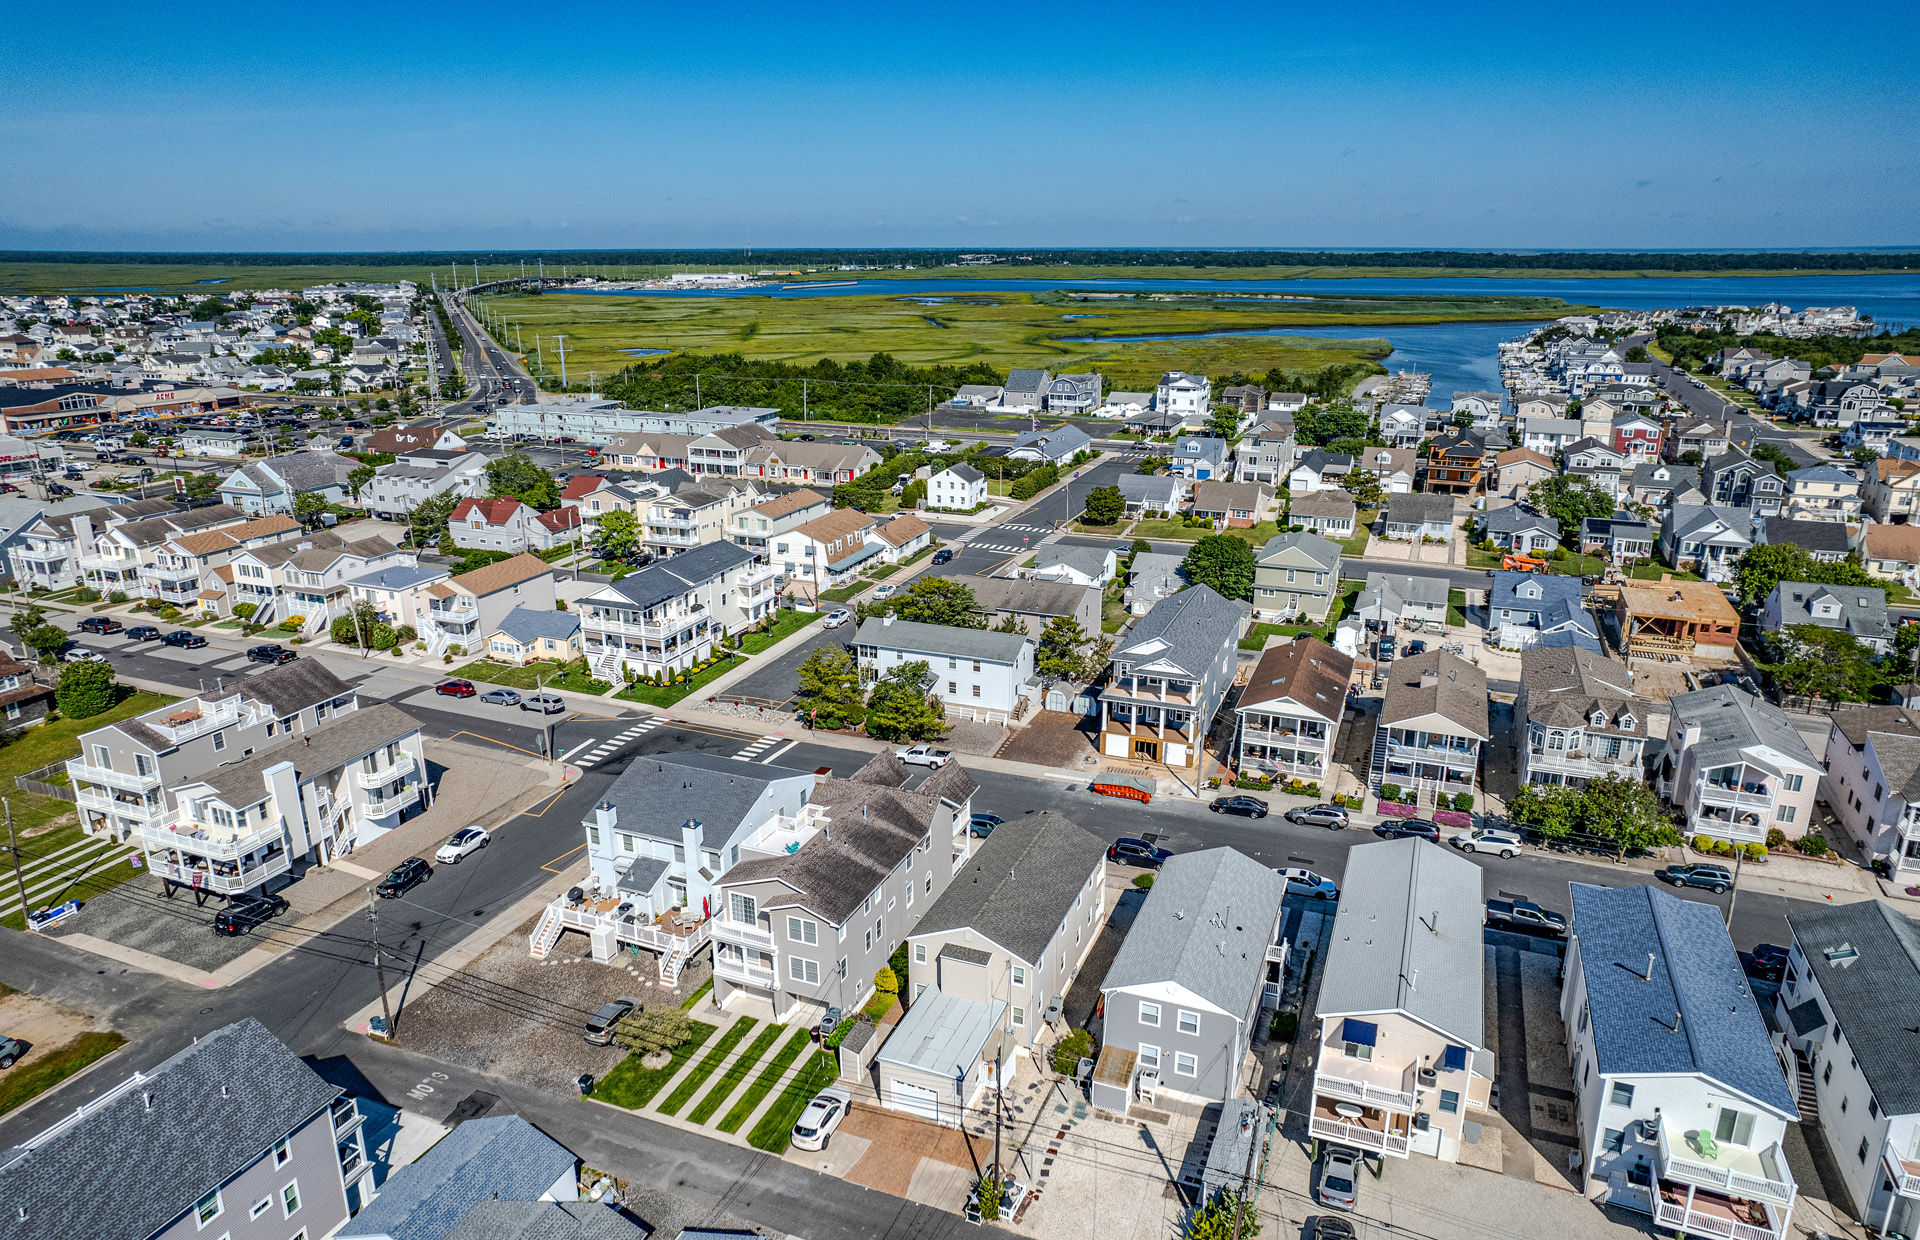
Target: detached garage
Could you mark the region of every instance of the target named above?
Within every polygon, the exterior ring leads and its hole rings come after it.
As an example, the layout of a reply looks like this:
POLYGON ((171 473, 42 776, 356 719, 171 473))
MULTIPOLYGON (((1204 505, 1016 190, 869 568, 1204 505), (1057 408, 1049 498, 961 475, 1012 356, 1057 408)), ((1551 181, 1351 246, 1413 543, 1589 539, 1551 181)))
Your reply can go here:
MULTIPOLYGON (((965 1110, 975 1105, 992 1082, 993 1059, 1005 1036, 1006 1004, 999 1001, 982 1002, 947 995, 930 989, 914 1002, 874 1059, 881 1106, 949 1126, 959 1126, 965 1110)), ((1004 1053, 1011 1071, 1011 1046, 1004 1053)))

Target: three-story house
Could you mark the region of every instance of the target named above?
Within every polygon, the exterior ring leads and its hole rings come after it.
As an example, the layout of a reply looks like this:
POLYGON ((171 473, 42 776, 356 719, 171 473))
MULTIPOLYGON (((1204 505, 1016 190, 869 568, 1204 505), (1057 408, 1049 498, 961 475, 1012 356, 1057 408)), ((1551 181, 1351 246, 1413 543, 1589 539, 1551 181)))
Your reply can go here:
POLYGON ((1524 725, 1524 741, 1519 748, 1519 777, 1522 784, 1564 784, 1583 788, 1591 780, 1611 775, 1640 781, 1644 776, 1649 721, 1655 704, 1633 692, 1633 677, 1625 664, 1591 650, 1570 645, 1556 648, 1535 646, 1522 652, 1520 686, 1514 714, 1524 725))

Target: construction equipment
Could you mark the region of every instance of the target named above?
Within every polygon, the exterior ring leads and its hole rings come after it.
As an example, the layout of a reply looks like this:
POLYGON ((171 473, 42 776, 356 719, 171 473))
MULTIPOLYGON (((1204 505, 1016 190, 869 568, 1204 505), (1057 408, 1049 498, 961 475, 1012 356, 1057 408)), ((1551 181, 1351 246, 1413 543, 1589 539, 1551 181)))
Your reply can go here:
POLYGON ((1504 556, 1501 563, 1502 570, 1529 572, 1546 572, 1548 567, 1546 560, 1529 554, 1519 553, 1511 553, 1504 556))

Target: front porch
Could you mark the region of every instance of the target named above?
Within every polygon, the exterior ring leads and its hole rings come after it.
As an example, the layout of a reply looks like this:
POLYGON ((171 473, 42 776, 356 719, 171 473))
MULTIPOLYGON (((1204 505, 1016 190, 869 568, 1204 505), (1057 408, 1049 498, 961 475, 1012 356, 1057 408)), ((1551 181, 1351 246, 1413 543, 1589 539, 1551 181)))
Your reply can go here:
POLYGON ((680 910, 672 910, 653 918, 621 896, 574 899, 563 896, 547 906, 530 937, 530 953, 534 959, 546 959, 563 933, 572 930, 589 936, 593 960, 609 964, 623 946, 632 952, 649 951, 658 958, 661 982, 673 986, 689 958, 710 940, 710 920, 689 921, 680 910))

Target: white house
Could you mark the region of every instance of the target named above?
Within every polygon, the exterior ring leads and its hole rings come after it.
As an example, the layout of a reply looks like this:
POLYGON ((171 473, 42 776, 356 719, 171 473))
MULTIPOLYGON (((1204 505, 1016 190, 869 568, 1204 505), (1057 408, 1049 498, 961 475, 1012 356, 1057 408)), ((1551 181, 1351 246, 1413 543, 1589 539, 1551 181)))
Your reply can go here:
POLYGON ((1024 633, 1004 633, 904 621, 888 615, 863 621, 854 640, 862 681, 875 682, 906 663, 925 662, 928 666, 926 690, 945 704, 948 716, 1005 724, 1014 723, 1021 696, 1034 677, 1035 640, 1024 633))
POLYGON ((927 508, 954 511, 970 511, 986 502, 988 491, 986 475, 969 465, 962 463, 947 467, 928 478, 927 508))
POLYGON ((1171 370, 1162 376, 1156 388, 1154 410, 1163 417, 1176 418, 1183 424, 1196 425, 1203 423, 1208 419, 1212 407, 1210 378, 1171 370))

